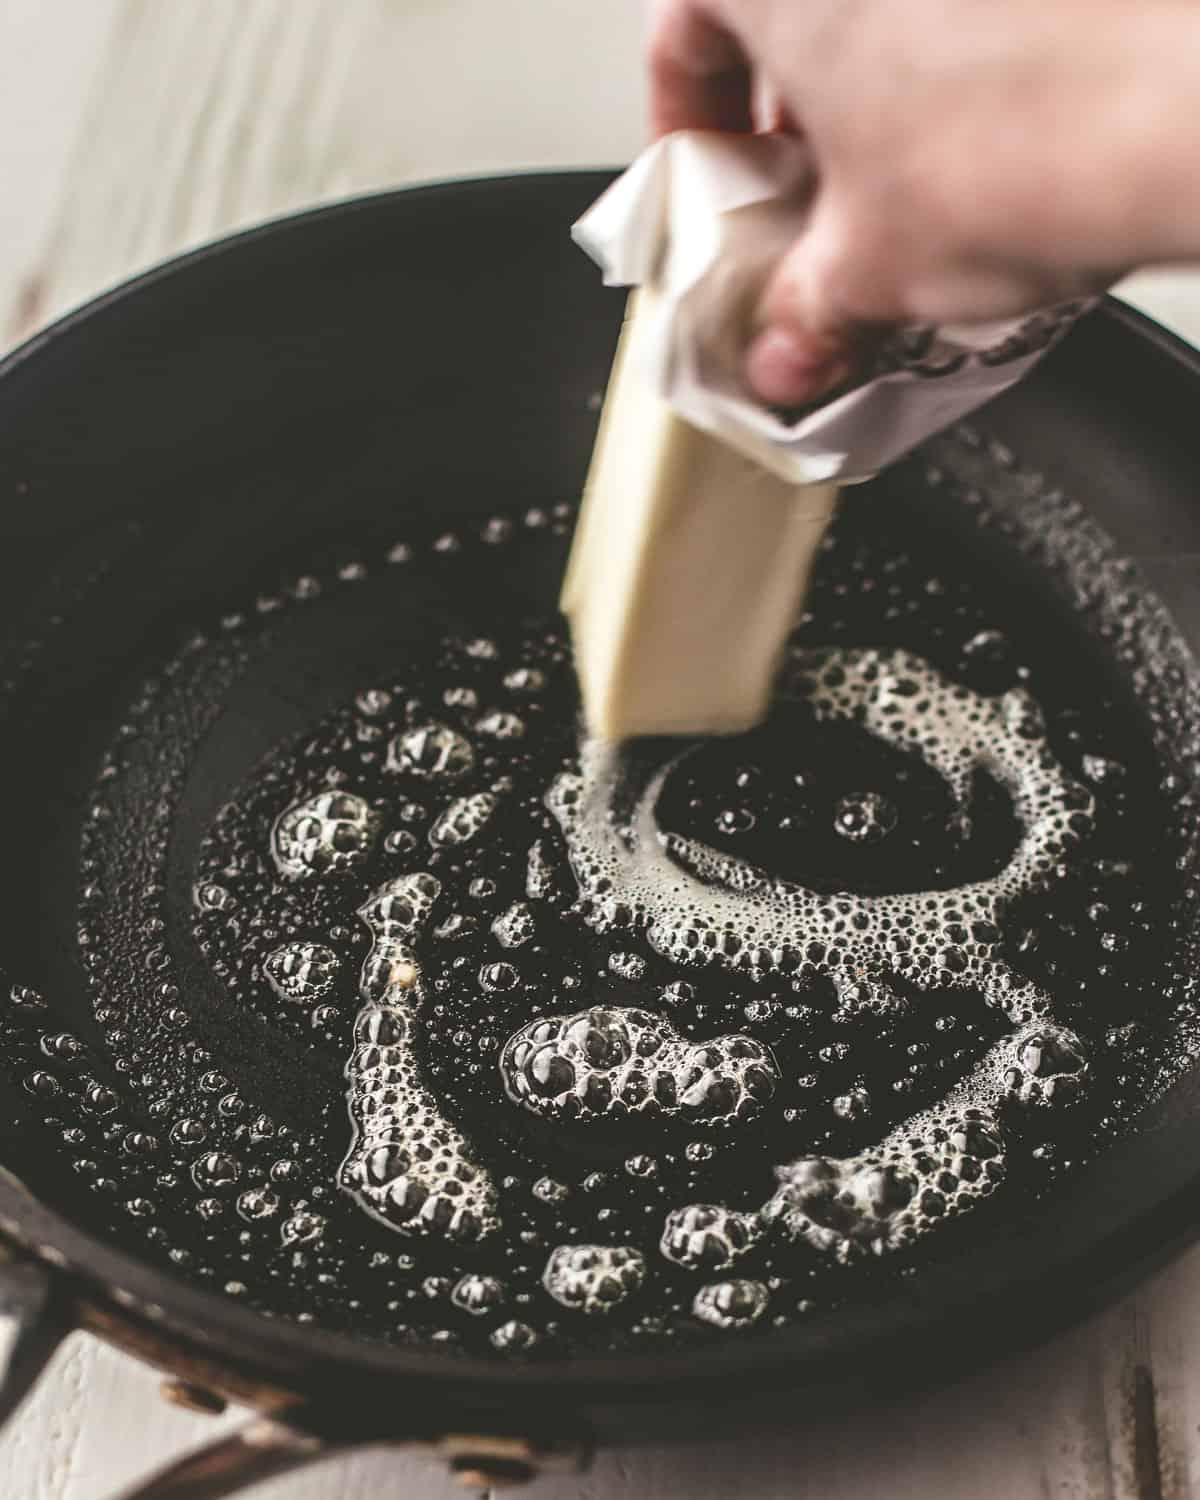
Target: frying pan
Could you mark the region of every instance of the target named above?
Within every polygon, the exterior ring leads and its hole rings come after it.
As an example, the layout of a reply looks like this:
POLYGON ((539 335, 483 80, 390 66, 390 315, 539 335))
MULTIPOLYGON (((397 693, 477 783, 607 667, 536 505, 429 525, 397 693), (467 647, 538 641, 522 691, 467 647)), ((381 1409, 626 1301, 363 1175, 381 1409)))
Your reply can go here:
MULTIPOLYGON (((165 642, 182 623, 218 614, 280 557, 339 556, 339 548, 479 524, 498 512, 553 508, 579 493, 623 306, 570 244, 565 230, 608 179, 584 172, 455 183, 354 201, 265 226, 173 262, 85 307, 22 347, 0 367, 0 621, 3 961, 7 983, 40 988, 85 1042, 97 1037, 74 936, 81 830, 99 757, 138 681, 160 666, 165 642)), ((160 1366, 193 1401, 243 1400, 262 1417, 137 1490, 140 1497, 213 1497, 352 1443, 431 1444, 470 1482, 497 1483, 582 1459, 593 1442, 626 1443, 798 1418, 945 1376, 1048 1333, 1095 1306, 1193 1236, 1200 1221, 1200 1069, 1183 1069, 1120 1141, 983 1241, 965 1242, 896 1294, 752 1339, 693 1351, 522 1363, 444 1357, 263 1317, 104 1232, 83 1187, 28 1122, 30 1099, 17 1077, 0 1077, 0 1311, 5 1314, 0 1415, 13 1410, 65 1330, 82 1325, 160 1366)), ((973 462, 980 485, 1032 473, 1080 500, 1164 595, 1185 640, 1200 641, 1199 357, 1152 324, 1111 301, 1072 332, 1030 378, 978 417, 973 462)), ((250 694, 233 686, 206 756, 176 811, 181 843, 269 747, 319 716, 362 662, 429 635, 464 606, 424 590, 419 574, 404 596, 382 584, 321 628, 283 626, 250 694)), ((562 552, 549 547, 538 562, 463 573, 475 618, 553 606, 562 552)), ((295 1057, 297 1099, 330 1086, 295 1057)), ((213 1010, 208 1027, 238 1026, 213 1010)), ((185 946, 180 914, 169 943, 185 946)))

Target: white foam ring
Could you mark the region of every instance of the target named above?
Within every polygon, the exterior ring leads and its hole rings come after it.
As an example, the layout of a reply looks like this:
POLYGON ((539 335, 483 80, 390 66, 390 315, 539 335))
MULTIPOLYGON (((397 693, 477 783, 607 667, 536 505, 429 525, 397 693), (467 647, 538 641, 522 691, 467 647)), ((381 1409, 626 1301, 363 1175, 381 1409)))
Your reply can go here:
POLYGON ((753 974, 821 970, 842 987, 868 982, 884 992, 899 979, 908 991, 973 993, 1010 1018, 1015 1032, 992 1048, 940 1107, 910 1118, 868 1151, 851 1158, 808 1157, 777 1168, 780 1185, 762 1213, 783 1231, 842 1258, 908 1244, 925 1229, 987 1196, 1001 1180, 1017 1111, 999 1109, 1004 1100, 1028 1108, 1065 1103, 1078 1096, 1087 1076, 1087 1053, 1080 1039, 1054 1021, 1052 997, 1004 963, 998 949, 999 926, 1012 901, 1053 881, 1059 861, 1090 829, 1094 802, 1055 761, 1036 702, 1020 689, 989 699, 943 676, 925 661, 903 651, 837 650, 800 653, 784 692, 808 699, 818 721, 851 721, 890 745, 921 755, 949 785, 962 833, 968 833, 975 774, 983 770, 1006 788, 1022 831, 1017 847, 1000 873, 952 889, 876 896, 820 893, 658 827, 654 813, 663 786, 683 756, 663 765, 650 777, 624 819, 615 812, 622 767, 618 751, 595 741, 584 746, 580 774, 559 777, 546 799, 566 838, 587 922, 600 931, 637 927, 657 952, 677 965, 716 965, 753 974))
POLYGON ((372 934, 372 944, 362 966, 359 991, 365 1003, 355 1022, 355 1047, 346 1069, 352 1140, 340 1172, 341 1185, 364 1211, 399 1232, 412 1235, 438 1234, 457 1241, 476 1241, 497 1228, 497 1194, 490 1176, 421 1078, 414 1047, 416 1017, 424 997, 415 942, 429 921, 441 884, 429 873, 417 872, 387 882, 357 912, 372 934))

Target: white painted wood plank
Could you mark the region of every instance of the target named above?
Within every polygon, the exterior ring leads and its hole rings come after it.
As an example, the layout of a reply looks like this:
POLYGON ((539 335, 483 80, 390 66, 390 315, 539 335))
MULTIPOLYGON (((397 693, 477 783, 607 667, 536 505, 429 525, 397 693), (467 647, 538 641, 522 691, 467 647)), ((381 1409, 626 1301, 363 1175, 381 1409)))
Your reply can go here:
MULTIPOLYGON (((42 184, 20 255, 0 263, 0 322, 11 338, 134 271, 221 232, 325 199, 434 177, 542 166, 593 164, 628 160, 643 138, 639 0, 557 0, 549 6, 518 0, 354 0, 191 0, 166 6, 151 0, 101 0, 82 48, 92 63, 69 71, 70 105, 53 146, 17 159, 10 201, 21 202, 42 184), (33 308, 26 289, 32 279, 39 290, 33 308)), ((46 72, 66 0, 41 5, 46 72)), ((17 129, 27 139, 40 128, 37 89, 26 90, 17 129)), ((23 0, 25 51, 32 51, 38 22, 35 0, 23 0)), ((9 17, 0 8, 0 56, 5 54, 9 17)), ((0 139, 7 106, 0 96, 0 139)))

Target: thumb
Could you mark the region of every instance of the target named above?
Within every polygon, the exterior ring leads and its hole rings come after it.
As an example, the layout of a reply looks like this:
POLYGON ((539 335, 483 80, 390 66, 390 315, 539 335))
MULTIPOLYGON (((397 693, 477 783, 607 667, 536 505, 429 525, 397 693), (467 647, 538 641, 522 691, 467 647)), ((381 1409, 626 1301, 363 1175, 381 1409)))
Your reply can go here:
POLYGON ((775 269, 760 301, 757 317, 758 330, 746 355, 746 375, 753 392, 765 403, 778 406, 796 406, 811 403, 851 377, 878 338, 884 319, 868 319, 852 312, 844 293, 853 278, 845 240, 830 217, 818 211, 809 226, 775 269))

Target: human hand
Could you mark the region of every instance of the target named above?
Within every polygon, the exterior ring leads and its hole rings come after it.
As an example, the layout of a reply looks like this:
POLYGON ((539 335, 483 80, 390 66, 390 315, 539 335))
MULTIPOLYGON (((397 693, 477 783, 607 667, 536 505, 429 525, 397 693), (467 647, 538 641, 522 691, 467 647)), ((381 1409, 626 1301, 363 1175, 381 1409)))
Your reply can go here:
POLYGON ((1103 289, 1137 262, 1200 253, 1200 192, 1181 210, 1180 184, 1192 181, 1195 149, 1197 11, 1179 0, 783 0, 658 0, 653 8, 649 54, 654 129, 798 129, 812 146, 818 181, 808 226, 766 287, 746 368, 760 398, 781 406, 805 403, 845 380, 883 330, 898 323, 970 322, 1008 316, 1103 289))

